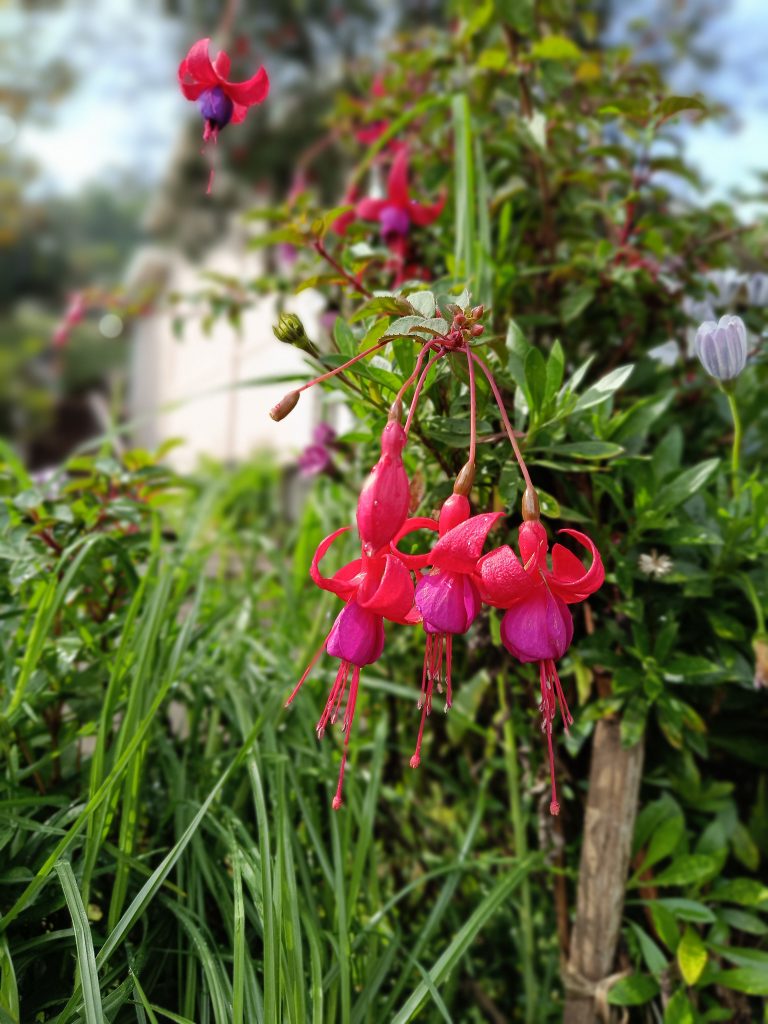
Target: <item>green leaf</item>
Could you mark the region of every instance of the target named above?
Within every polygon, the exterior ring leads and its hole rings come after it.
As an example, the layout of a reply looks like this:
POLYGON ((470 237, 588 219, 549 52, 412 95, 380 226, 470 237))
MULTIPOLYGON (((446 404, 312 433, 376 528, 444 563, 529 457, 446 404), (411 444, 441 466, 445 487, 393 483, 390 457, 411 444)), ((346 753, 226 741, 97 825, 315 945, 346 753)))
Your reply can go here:
POLYGON ((674 898, 670 897, 660 899, 654 902, 670 912, 676 917, 686 921, 702 923, 713 923, 716 919, 715 914, 704 904, 698 901, 682 898, 674 898))
POLYGON ((555 340, 546 362, 546 374, 545 405, 548 405, 556 396, 562 384, 564 373, 565 358, 563 349, 559 340, 555 340))
POLYGON ((643 928, 630 921, 630 927, 638 942, 643 959, 651 974, 658 977, 665 971, 668 965, 667 958, 659 947, 643 928))
POLYGON ((648 903, 654 927, 660 939, 674 953, 680 940, 680 933, 673 913, 659 901, 652 901, 648 903))
POLYGON ((595 288, 591 285, 584 285, 567 293, 560 305, 560 314, 562 321, 566 324, 576 319, 590 304, 595 296, 595 288))
POLYGON ((706 855, 696 854, 687 854, 678 858, 663 871, 654 877, 654 885, 658 886, 679 885, 690 885, 705 880, 718 872, 718 861, 714 858, 706 855))
POLYGON ((573 411, 578 412, 588 409, 600 404, 608 399, 628 380, 634 369, 634 365, 626 365, 617 368, 602 378, 588 389, 578 398, 573 411))
POLYGON ((530 348, 526 356, 524 366, 526 385, 526 394, 532 411, 540 412, 542 408, 546 389, 546 363, 541 351, 535 348, 530 348))
POLYGON ((746 878, 739 878, 730 880, 719 886, 710 893, 709 899, 714 901, 733 902, 748 906, 756 907, 768 902, 768 887, 755 880, 746 878))
POLYGON ((580 60, 583 55, 579 47, 569 38, 564 36, 553 34, 542 38, 534 42, 530 52, 530 57, 535 60, 550 60, 561 61, 580 60))
POLYGON ((91 932, 91 926, 70 863, 66 861, 61 861, 56 864, 55 869, 60 879, 65 898, 72 920, 77 952, 77 959, 82 990, 84 1010, 86 1024, 103 1024, 104 1019, 98 973, 91 932))
POLYGON ((345 356, 350 357, 357 354, 358 346, 357 340, 351 329, 343 318, 337 317, 333 329, 334 340, 338 346, 340 353, 345 356))
POLYGON ((659 985, 654 979, 644 975, 634 974, 620 980, 608 991, 607 1002, 612 1005, 627 1006, 642 1005, 656 996, 659 992, 659 985))
POLYGON ((662 513, 668 512, 687 500, 703 487, 717 470, 720 463, 720 459, 710 459, 702 462, 681 473, 670 483, 660 488, 653 500, 652 511, 655 517, 662 513))
POLYGON ((664 1016, 664 1024, 695 1024, 694 1010, 685 992, 681 990, 677 990, 671 997, 665 1009, 664 1016))
POLYGON ((683 978, 689 986, 694 986, 699 979, 708 961, 708 951, 697 931, 689 925, 687 926, 676 952, 677 961, 683 978))
POLYGON ((560 444, 553 449, 557 455, 567 455, 575 458, 592 459, 599 459, 614 458, 624 452, 624 448, 620 445, 611 442, 595 441, 582 441, 560 444))
POLYGON ((745 967, 727 970, 715 973, 710 976, 711 982, 753 996, 768 996, 768 970, 764 967, 745 967))
POLYGON ((430 291, 419 291, 408 295, 407 300, 416 312, 426 319, 430 319, 435 316, 436 308, 436 300, 434 294, 430 291))
POLYGON ((696 97, 676 96, 671 96, 661 101, 656 110, 656 114, 665 119, 683 111, 693 110, 703 112, 708 110, 706 104, 696 97))

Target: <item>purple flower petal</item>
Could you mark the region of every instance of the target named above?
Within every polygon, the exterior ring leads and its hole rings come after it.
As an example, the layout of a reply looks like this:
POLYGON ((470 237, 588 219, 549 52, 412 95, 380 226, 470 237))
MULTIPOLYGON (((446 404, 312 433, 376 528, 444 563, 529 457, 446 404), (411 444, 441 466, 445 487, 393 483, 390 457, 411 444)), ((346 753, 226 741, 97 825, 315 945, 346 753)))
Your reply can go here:
POLYGON ((480 597, 477 588, 467 574, 440 571, 422 576, 415 589, 415 603, 422 615, 426 632, 463 634, 470 628, 480 609, 480 597))
POLYGON ((379 658, 383 650, 385 636, 382 617, 363 609, 353 600, 342 609, 336 620, 329 636, 326 648, 328 654, 360 667, 373 663, 379 658))
POLYGON ((555 596, 545 587, 541 587, 530 597, 509 609, 502 620, 501 635, 504 645, 511 654, 522 662, 560 659, 568 648, 573 636, 573 620, 567 607, 561 599, 555 596))

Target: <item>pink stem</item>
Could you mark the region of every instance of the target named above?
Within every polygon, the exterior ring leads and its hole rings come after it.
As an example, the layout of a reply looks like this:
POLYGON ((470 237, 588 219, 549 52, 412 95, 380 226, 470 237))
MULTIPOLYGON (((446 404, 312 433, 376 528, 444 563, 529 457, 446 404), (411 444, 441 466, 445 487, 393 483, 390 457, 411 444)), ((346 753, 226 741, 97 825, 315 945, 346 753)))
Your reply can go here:
POLYGON ((384 347, 390 343, 390 339, 384 339, 362 352, 352 358, 345 363, 334 369, 313 379, 295 390, 299 393, 342 372, 362 359, 384 347))
POLYGON ((402 386, 398 392, 395 400, 395 404, 402 399, 405 393, 419 374, 425 357, 428 351, 433 348, 434 340, 424 344, 418 355, 414 370, 402 386))
POLYGON ((487 378, 500 412, 503 423, 525 482, 527 487, 534 489, 530 477, 528 470, 523 458, 506 411, 499 389, 490 371, 484 363, 473 351, 471 357, 481 369, 487 378))
POLYGON ((477 437, 477 410, 475 378, 473 356, 469 348, 467 348, 467 357, 470 393, 470 443, 468 460, 473 466, 475 462, 477 437))
POLYGON ((415 389, 404 428, 406 436, 408 436, 419 398, 428 373, 433 364, 445 354, 445 350, 439 350, 427 363, 422 372, 415 389))

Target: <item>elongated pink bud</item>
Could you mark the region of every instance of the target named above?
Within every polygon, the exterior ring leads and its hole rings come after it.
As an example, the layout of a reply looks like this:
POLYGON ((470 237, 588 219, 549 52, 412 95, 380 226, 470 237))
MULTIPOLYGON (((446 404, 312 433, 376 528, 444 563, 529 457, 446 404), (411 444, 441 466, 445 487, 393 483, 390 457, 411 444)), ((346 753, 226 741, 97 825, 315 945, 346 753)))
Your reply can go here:
POLYGON ((402 459, 402 453, 407 437, 401 424, 393 419, 388 422, 382 434, 381 443, 382 455, 373 468, 360 494, 357 511, 357 524, 364 552, 370 556, 389 543, 398 532, 407 517, 409 502, 409 483, 402 459))
POLYGON ((285 395, 270 411, 270 416, 274 421, 279 421, 285 418, 295 407, 300 397, 300 393, 297 389, 285 395))

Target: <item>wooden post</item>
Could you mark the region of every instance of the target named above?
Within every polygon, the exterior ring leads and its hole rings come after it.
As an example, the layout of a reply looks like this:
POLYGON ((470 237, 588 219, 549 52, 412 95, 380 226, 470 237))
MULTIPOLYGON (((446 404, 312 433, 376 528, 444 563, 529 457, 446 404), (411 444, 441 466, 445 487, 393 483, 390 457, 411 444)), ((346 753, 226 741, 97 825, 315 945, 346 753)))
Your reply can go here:
POLYGON ((578 884, 576 916, 571 937, 569 958, 565 974, 566 1000, 563 1024, 593 1024, 598 1018, 598 1004, 604 1001, 605 987, 600 985, 612 972, 623 910, 625 887, 638 804, 644 749, 642 742, 628 749, 622 748, 620 741, 620 723, 618 719, 601 719, 595 728, 578 884))

